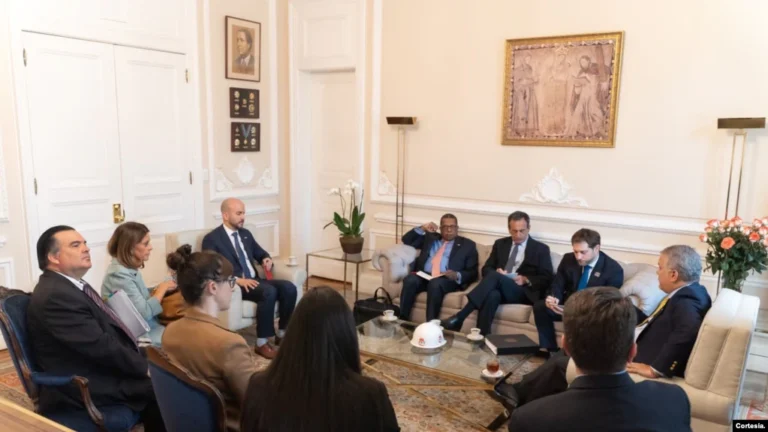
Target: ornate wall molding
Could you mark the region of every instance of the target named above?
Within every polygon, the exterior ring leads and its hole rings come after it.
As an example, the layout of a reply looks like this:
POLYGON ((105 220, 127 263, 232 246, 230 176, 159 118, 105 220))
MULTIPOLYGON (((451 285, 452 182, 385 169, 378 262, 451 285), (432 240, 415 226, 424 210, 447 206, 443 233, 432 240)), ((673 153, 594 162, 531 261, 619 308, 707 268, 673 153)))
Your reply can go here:
POLYGON ((261 177, 259 178, 258 183, 259 187, 266 189, 272 189, 274 184, 272 176, 271 168, 266 168, 261 177))
POLYGON ((215 178, 214 185, 216 192, 222 192, 231 191, 233 187, 234 183, 228 179, 225 173, 219 168, 215 168, 215 178))
POLYGON ((255 167, 251 161, 245 156, 243 156, 238 164, 237 168, 233 170, 242 184, 245 185, 249 185, 256 175, 256 171, 255 167))
POLYGON ((382 196, 392 196, 396 195, 397 191, 396 187, 390 180, 387 175, 384 171, 380 171, 379 174, 377 190, 378 188, 378 194, 382 196))
POLYGON ((525 193, 520 196, 519 201, 524 202, 530 202, 549 203, 565 205, 576 205, 580 207, 589 207, 586 200, 580 197, 572 196, 571 191, 573 188, 563 177, 554 166, 545 177, 537 183, 530 193, 525 193))

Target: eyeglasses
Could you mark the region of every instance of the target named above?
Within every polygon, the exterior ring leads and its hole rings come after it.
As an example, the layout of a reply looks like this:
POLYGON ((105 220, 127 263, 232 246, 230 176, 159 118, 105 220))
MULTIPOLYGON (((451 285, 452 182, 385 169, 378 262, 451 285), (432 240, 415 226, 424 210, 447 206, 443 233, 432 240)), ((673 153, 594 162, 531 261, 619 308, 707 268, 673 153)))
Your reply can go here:
POLYGON ((236 285, 237 278, 235 276, 231 276, 227 278, 227 282, 228 282, 231 289, 234 290, 236 285))
POLYGON ((440 228, 442 230, 455 230, 459 227, 456 225, 441 225, 440 228))

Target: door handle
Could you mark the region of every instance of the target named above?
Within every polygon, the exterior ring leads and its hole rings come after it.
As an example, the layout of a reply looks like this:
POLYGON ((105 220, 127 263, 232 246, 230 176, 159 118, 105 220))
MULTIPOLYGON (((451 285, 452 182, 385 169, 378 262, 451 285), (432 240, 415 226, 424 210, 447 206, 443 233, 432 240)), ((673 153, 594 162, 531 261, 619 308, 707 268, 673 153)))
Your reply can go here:
POLYGON ((122 223, 125 219, 125 213, 120 203, 117 203, 113 204, 113 222, 116 224, 122 223))

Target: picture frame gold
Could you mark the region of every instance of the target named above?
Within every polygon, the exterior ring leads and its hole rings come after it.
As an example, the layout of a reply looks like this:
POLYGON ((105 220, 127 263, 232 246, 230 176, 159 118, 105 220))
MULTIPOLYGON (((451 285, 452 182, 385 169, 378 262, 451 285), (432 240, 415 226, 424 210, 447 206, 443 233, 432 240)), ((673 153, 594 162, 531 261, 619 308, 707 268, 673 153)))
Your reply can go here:
POLYGON ((613 148, 615 144, 624 32, 600 33, 505 40, 504 92, 502 102, 502 125, 501 144, 518 146, 590 147, 613 148))

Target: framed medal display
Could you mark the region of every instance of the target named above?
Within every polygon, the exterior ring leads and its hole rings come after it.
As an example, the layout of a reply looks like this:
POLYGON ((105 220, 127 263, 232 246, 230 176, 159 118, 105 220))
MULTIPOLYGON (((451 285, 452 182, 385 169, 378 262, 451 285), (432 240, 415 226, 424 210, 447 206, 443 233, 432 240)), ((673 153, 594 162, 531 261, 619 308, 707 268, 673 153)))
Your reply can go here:
POLYGON ((240 118, 259 119, 259 90, 254 89, 238 88, 231 87, 229 93, 230 113, 230 117, 235 118, 240 118))
POLYGON ((231 152, 256 152, 260 151, 260 123, 240 122, 231 122, 231 152))

